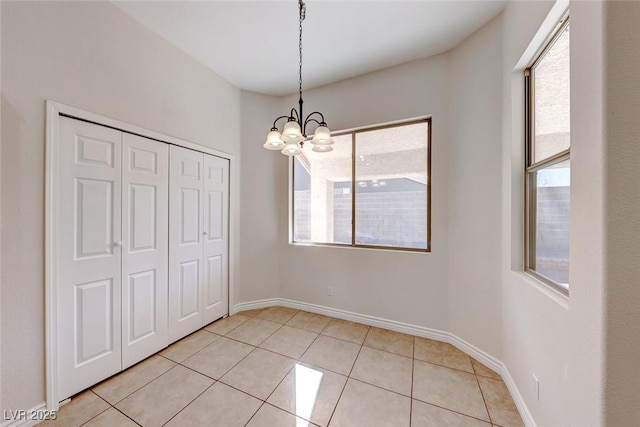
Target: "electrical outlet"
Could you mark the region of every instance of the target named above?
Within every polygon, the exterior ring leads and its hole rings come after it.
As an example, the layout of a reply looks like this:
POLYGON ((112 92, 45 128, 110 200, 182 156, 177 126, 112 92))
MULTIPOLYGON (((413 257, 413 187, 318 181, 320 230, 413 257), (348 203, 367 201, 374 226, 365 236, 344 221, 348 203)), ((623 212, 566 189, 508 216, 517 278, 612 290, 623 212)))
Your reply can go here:
POLYGON ((540 399, 540 382, 538 378, 537 378, 535 374, 532 374, 533 381, 532 386, 533 384, 533 391, 537 401, 541 400, 540 399))
POLYGON ((333 287, 329 286, 327 289, 327 292, 328 296, 333 296, 333 287))

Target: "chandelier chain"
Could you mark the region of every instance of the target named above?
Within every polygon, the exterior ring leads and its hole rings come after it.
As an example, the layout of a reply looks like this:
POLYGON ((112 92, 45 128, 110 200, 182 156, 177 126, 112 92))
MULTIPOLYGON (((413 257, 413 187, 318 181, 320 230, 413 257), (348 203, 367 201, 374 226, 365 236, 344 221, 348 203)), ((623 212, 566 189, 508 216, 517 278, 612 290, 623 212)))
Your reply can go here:
POLYGON ((302 98, 302 40, 302 23, 305 18, 306 10, 306 6, 302 0, 299 0, 299 95, 301 100, 302 98))

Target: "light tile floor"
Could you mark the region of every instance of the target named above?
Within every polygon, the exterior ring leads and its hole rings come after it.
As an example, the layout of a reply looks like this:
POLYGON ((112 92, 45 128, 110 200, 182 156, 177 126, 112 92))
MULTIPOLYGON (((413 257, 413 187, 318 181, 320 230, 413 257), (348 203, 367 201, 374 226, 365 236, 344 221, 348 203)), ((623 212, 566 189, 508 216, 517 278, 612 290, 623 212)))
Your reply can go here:
POLYGON ((44 422, 39 425, 81 426, 247 426, 254 427, 319 426, 326 427, 422 426, 501 427, 524 426, 505 385, 498 374, 449 344, 283 307, 271 307, 266 309, 246 311, 211 324, 119 374, 76 396, 60 410, 57 420, 44 422))

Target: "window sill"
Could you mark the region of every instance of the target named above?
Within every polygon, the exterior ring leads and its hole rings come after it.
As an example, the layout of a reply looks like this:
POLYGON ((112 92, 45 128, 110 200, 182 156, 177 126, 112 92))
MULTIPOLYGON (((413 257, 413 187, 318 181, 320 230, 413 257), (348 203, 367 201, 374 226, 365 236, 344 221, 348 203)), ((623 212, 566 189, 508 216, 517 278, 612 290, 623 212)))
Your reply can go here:
POLYGON ((380 251, 395 253, 431 254, 431 249, 416 249, 404 248, 384 247, 382 246, 378 247, 362 245, 356 245, 333 243, 322 243, 300 242, 294 242, 290 241, 289 245, 295 246, 308 247, 336 248, 361 250, 380 251))
POLYGON ((569 309, 569 296, 566 294, 548 284, 546 281, 540 280, 537 276, 526 271, 512 271, 512 272, 516 277, 526 284, 532 287, 565 309, 569 309))

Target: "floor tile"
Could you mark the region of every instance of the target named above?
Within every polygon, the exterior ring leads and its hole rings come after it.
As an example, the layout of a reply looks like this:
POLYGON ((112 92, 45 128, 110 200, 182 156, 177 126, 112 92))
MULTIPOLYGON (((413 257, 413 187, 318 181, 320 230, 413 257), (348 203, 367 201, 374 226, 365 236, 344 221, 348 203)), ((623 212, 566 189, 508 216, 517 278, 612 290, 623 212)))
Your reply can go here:
POLYGON ((410 335, 384 329, 372 327, 369 330, 364 343, 365 346, 398 354, 408 357, 413 357, 413 345, 414 337, 410 335))
POLYGON ((300 361, 306 363, 323 368, 345 375, 349 375, 357 356, 361 346, 334 338, 320 335, 316 340, 303 355, 300 361))
POLYGON ((359 344, 363 343, 368 332, 369 326, 358 323, 333 318, 322 331, 323 335, 329 336, 359 344))
POLYGON ((256 347, 223 337, 189 358, 182 363, 183 365, 212 378, 219 379, 245 357, 255 349, 256 347))
POLYGON ((327 425, 346 383, 347 377, 315 367, 304 366, 303 364, 296 364, 286 377, 269 398, 267 402, 284 410, 323 427, 327 425))
POLYGON ((260 399, 265 400, 273 391, 287 374, 295 363, 294 359, 288 358, 278 354, 258 348, 222 377, 220 381, 245 392, 260 399))
POLYGON ((213 383, 211 379, 178 365, 166 373, 145 386, 116 405, 118 409, 138 423, 144 426, 159 426, 165 423, 187 405, 213 383))
POLYGON ((112 408, 102 413, 85 424, 83 424, 83 427, 115 427, 113 426, 122 427, 137 427, 138 425, 130 419, 114 408, 112 408))
POLYGON ((210 332, 220 335, 224 335, 243 323, 250 319, 250 317, 241 314, 237 314, 219 320, 205 327, 204 329, 210 332))
POLYGON ((293 318, 287 322, 287 325, 298 328, 308 330, 313 332, 320 333, 329 322, 332 318, 318 314, 303 311, 299 311, 293 318))
POLYGON ((415 348, 414 357, 416 359, 460 370, 471 373, 475 373, 471 364, 470 357, 466 354, 450 344, 420 337, 416 337, 415 342, 415 348))
POLYGON ((257 309, 240 311, 238 314, 241 314, 250 317, 254 317, 261 313, 264 309, 265 308, 259 308, 261 309, 257 309))
POLYGON ((476 375, 482 376, 499 380, 502 380, 501 375, 489 368, 483 364, 472 358, 471 359, 472 365, 474 369, 476 375))
POLYGON ((313 425, 297 417, 289 413, 283 411, 268 404, 264 404, 247 425, 247 427, 310 427, 313 425))
POLYGON ((259 346, 260 347, 298 360, 316 338, 319 334, 284 325, 259 346))
POLYGON ((37 425, 42 427, 59 426, 65 427, 80 426, 108 409, 110 405, 91 391, 87 390, 73 397, 70 402, 60 407, 55 420, 47 420, 37 425))
POLYGON ((491 424, 454 412, 425 403, 417 400, 413 400, 412 405, 411 427, 491 427, 491 424))
POLYGON ((260 314, 259 312, 256 317, 278 323, 283 324, 287 322, 297 314, 298 310, 285 307, 278 306, 275 306, 264 309, 260 314))
POLYGON ((226 335, 227 337, 244 342, 251 345, 258 346, 277 330, 282 326, 276 323, 261 319, 255 318, 251 318, 227 334, 226 335))
POLYGON ((200 330, 192 334, 171 345, 159 353, 161 355, 178 363, 183 361, 203 348, 215 341, 219 336, 204 330, 200 330))
POLYGON ((170 421, 166 426, 171 427, 194 426, 192 427, 205 426, 243 427, 262 405, 261 401, 244 393, 219 382, 209 388, 194 401, 170 421))
POLYGON ((477 377, 493 423, 502 427, 523 426, 523 422, 506 386, 503 381, 481 377, 477 377))
POLYGON ((361 381, 387 389, 411 397, 411 392, 413 359, 383 351, 363 347, 358 356, 350 376, 361 381))
POLYGON ((352 379, 349 379, 329 425, 333 427, 368 427, 372 426, 387 427, 394 427, 409 426, 411 399, 352 379))
POLYGON ((99 384, 92 389, 95 393, 111 404, 115 404, 175 366, 175 362, 169 360, 163 357, 154 355, 119 374, 99 384))
POLYGON ((414 365, 413 388, 413 398, 487 421, 490 421, 475 375, 415 360, 414 365))

